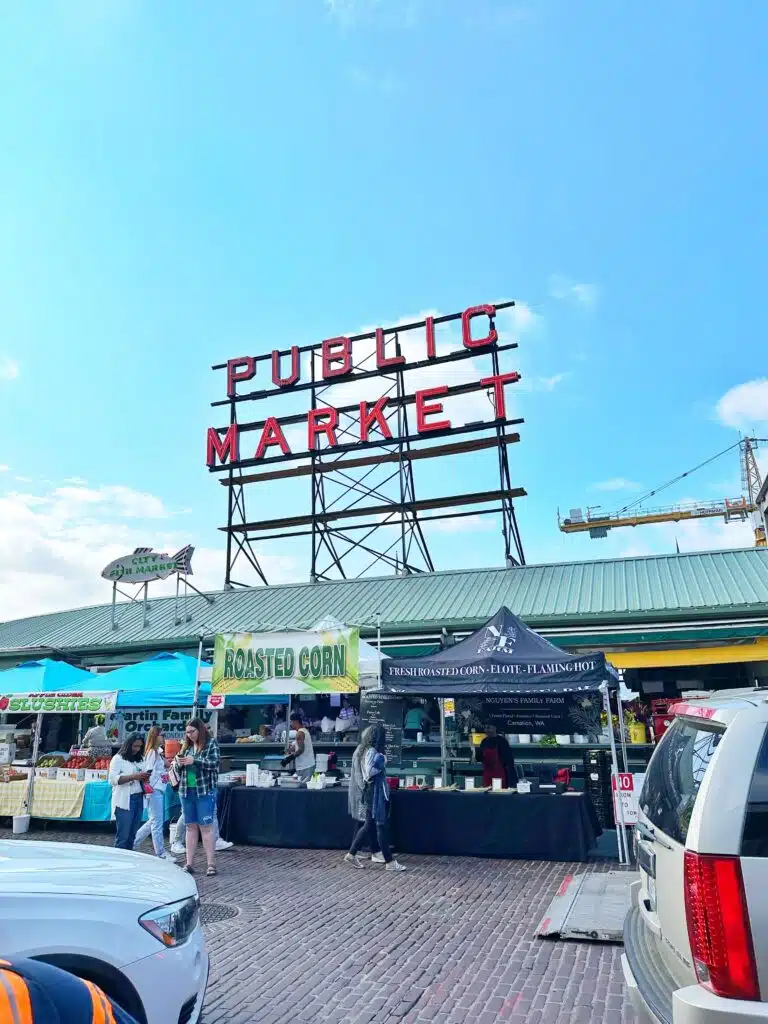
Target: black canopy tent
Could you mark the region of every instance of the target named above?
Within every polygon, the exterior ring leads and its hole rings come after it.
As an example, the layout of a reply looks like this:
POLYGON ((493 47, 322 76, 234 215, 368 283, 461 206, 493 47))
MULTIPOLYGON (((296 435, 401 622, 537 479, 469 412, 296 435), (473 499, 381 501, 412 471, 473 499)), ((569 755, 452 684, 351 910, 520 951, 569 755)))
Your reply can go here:
MULTIPOLYGON (((484 626, 457 644, 430 655, 413 658, 392 658, 382 661, 380 694, 401 697, 431 696, 440 697, 443 776, 446 780, 445 720, 443 698, 460 697, 510 698, 522 708, 561 700, 565 694, 574 696, 601 693, 606 710, 610 713, 609 690, 620 690, 619 674, 600 651, 574 655, 563 651, 531 629, 507 608, 503 606, 484 626)), ((614 775, 618 773, 618 762, 613 730, 609 728, 614 775)), ((623 829, 617 830, 620 860, 626 857, 623 829)), ((619 820, 623 826, 622 810, 619 803, 619 820)))
POLYGON ((605 682, 611 689, 619 686, 618 674, 602 652, 575 655, 566 653, 532 630, 506 607, 502 607, 484 626, 457 644, 431 655, 414 658, 392 658, 384 660, 381 667, 381 692, 399 696, 409 695, 450 697, 479 695, 540 694, 556 694, 598 691, 605 682))

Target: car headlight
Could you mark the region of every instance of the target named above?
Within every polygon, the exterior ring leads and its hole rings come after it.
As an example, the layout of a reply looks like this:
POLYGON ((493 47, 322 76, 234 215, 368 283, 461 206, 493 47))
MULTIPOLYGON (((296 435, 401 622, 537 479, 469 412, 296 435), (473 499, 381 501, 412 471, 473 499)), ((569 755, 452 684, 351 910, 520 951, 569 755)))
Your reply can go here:
POLYGON ((191 897, 186 899, 160 907, 146 913, 139 918, 139 924, 165 946, 174 947, 181 945, 190 937, 197 925, 199 914, 199 898, 191 897))

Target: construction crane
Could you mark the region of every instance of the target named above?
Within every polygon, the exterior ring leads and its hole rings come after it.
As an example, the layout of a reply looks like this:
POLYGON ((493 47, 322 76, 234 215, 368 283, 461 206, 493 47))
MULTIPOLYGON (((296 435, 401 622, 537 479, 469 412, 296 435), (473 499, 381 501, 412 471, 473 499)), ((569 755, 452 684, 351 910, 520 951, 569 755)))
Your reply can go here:
POLYGON ((757 506, 762 483, 756 456, 758 445, 767 439, 745 437, 691 469, 649 491, 616 512, 603 513, 599 506, 587 507, 586 516, 580 508, 571 509, 568 517, 563 519, 558 515, 559 529, 565 533, 588 533, 594 539, 606 538, 609 530, 622 527, 710 518, 721 518, 726 522, 744 522, 753 517, 755 547, 766 547, 766 535, 764 511, 757 506), (741 471, 742 494, 737 498, 681 504, 652 508, 641 507, 650 498, 738 448, 741 471))

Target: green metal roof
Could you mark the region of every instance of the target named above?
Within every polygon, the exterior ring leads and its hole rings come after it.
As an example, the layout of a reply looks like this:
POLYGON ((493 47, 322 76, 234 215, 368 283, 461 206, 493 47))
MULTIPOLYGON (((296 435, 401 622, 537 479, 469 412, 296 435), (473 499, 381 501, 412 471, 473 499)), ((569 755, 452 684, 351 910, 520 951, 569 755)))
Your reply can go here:
POLYGON ((219 631, 311 627, 327 616, 359 626, 370 636, 380 613, 383 635, 434 633, 444 626, 456 629, 475 628, 504 604, 535 628, 651 622, 768 615, 768 548, 713 552, 475 570, 309 584, 281 585, 215 593, 213 606, 194 594, 178 606, 183 619, 177 622, 174 598, 151 599, 148 626, 144 627, 141 603, 118 604, 118 628, 113 631, 110 604, 12 621, 0 625, 0 652, 45 648, 86 651, 165 646, 219 631))

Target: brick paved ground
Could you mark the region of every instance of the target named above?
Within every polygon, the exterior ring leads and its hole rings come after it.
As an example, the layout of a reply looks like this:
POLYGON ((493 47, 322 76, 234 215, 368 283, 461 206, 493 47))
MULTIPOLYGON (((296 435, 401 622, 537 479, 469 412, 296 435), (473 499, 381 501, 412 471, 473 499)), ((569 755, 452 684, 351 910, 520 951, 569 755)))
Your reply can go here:
MULTIPOLYGON (((493 1024, 498 1021, 510 1024, 631 1024, 633 1017, 623 998, 619 946, 541 942, 533 932, 566 872, 584 866, 531 862, 510 862, 449 858, 407 858, 409 873, 396 877, 371 866, 360 872, 343 865, 337 853, 244 848, 219 856, 220 876, 199 881, 203 904, 236 907, 236 917, 205 926, 213 963, 204 1024, 285 1024, 292 1020, 317 1024, 493 1024)), ((72 831, 60 834, 49 831, 29 838, 59 838, 73 841, 107 842, 109 837, 72 831)))

